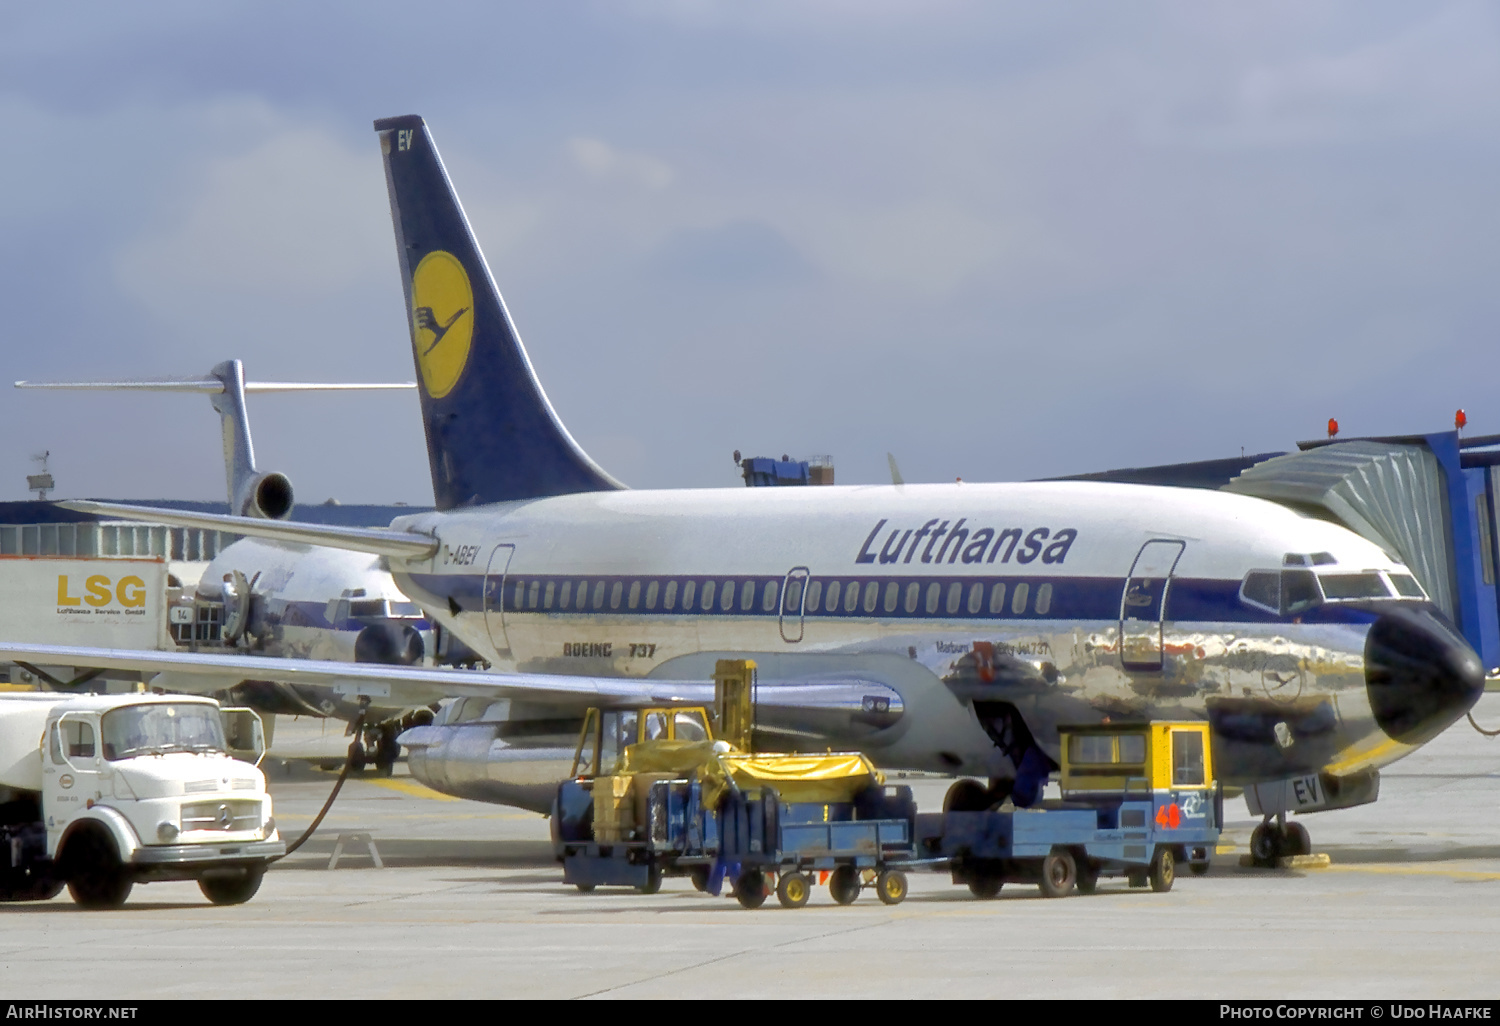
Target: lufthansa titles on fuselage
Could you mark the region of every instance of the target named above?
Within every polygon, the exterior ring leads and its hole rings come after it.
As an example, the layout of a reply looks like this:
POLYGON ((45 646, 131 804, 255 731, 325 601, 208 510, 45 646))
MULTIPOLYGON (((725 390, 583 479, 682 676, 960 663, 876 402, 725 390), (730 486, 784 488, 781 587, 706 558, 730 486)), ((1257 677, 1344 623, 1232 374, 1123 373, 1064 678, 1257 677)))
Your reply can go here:
POLYGON ((910 564, 920 551, 920 563, 1007 563, 1014 557, 1016 563, 1028 564, 1040 559, 1045 564, 1063 564, 1078 533, 1075 528, 1066 527, 1055 530, 1046 527, 997 529, 993 527, 970 525, 964 516, 955 520, 932 518, 916 528, 895 527, 881 540, 889 519, 881 519, 869 533, 854 560, 856 564, 910 564))

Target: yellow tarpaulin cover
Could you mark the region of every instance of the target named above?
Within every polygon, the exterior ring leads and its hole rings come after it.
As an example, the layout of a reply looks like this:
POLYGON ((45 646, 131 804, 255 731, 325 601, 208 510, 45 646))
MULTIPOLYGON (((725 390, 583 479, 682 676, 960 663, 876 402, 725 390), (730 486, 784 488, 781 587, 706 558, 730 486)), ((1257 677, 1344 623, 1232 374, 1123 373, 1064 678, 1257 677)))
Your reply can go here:
POLYGON ((626 747, 619 772, 623 774, 646 773, 672 773, 690 776, 704 764, 714 759, 713 741, 676 740, 662 739, 636 743, 626 747))
POLYGON ((740 790, 755 790, 768 786, 773 787, 783 801, 829 803, 851 801, 854 795, 872 784, 882 784, 884 779, 867 759, 859 753, 832 753, 821 755, 760 755, 726 754, 703 766, 700 776, 703 782, 703 801, 708 808, 715 807, 727 785, 726 778, 731 779, 740 790))

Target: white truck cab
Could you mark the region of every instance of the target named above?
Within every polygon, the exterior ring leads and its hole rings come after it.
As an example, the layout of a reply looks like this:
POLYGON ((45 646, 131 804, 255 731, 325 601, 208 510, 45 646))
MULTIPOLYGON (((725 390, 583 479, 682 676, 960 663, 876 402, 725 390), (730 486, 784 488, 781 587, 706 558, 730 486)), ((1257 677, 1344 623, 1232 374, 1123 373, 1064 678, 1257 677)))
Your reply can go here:
POLYGON ((86 907, 118 907, 138 882, 193 879, 215 904, 240 904, 254 895, 269 863, 286 852, 277 832, 262 771, 228 753, 220 707, 210 699, 185 696, 16 694, 0 698, 0 845, 8 841, 9 859, 0 854, 0 901, 52 897, 66 884, 76 902, 86 907))

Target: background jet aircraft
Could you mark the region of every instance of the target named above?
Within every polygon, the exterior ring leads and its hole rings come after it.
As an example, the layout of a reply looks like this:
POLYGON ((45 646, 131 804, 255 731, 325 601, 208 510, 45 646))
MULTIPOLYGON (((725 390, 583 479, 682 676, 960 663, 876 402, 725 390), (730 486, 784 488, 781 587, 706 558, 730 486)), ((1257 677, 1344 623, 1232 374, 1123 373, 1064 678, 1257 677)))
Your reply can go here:
MULTIPOLYGON (((248 537, 225 547, 206 567, 195 588, 193 620, 211 628, 185 642, 198 651, 224 651, 293 658, 403 665, 432 664, 439 648, 436 632, 417 606, 401 593, 377 556, 320 546, 289 545, 248 537)), ((410 389, 414 384, 246 382, 242 362, 230 359, 197 378, 15 383, 21 389, 175 392, 208 395, 221 420, 227 489, 231 513, 275 521, 291 516, 294 499, 292 483, 284 474, 257 469, 246 400, 249 393, 410 389)), ((430 718, 430 710, 390 704, 378 694, 345 694, 331 688, 248 678, 228 687, 229 699, 264 713, 336 717, 351 723, 364 712, 365 726, 354 750, 356 770, 369 760, 388 772, 400 752, 395 739, 400 730, 430 718)))
MULTIPOLYGON (((406 733, 414 774, 449 792, 543 810, 571 752, 561 744, 584 705, 653 698, 703 699, 715 659, 746 655, 760 663, 759 723, 780 745, 859 746, 883 765, 973 775, 949 792, 952 806, 1033 801, 1057 756, 1058 723, 1166 717, 1206 717, 1213 726, 1217 760, 1231 785, 1313 782, 1325 809, 1374 800, 1377 770, 1429 740, 1472 706, 1484 683, 1478 660, 1403 565, 1354 532, 1251 496, 1110 483, 974 484, 634 492, 623 489, 579 449, 546 400, 421 118, 378 121, 438 510, 395 520, 390 529, 346 529, 77 503, 72 508, 383 554, 401 588, 496 669, 489 674, 267 659, 264 675, 284 681, 357 684, 378 679, 397 696, 460 696, 433 725, 406 733)), ((0 652, 131 670, 174 688, 241 671, 231 660, 0 644, 0 652)), ((1288 805, 1266 800, 1260 837, 1272 851, 1295 852, 1307 835, 1279 828, 1288 805)))

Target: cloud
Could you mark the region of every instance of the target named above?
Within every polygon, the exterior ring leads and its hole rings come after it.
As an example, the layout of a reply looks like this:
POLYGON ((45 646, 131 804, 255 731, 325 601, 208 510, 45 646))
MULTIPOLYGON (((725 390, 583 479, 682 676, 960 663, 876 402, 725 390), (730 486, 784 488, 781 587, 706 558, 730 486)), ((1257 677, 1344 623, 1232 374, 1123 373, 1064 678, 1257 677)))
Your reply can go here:
POLYGON ((663 161, 649 155, 616 148, 601 140, 584 137, 574 137, 568 141, 567 149, 576 166, 592 178, 603 181, 623 182, 651 189, 662 189, 672 184, 676 176, 672 167, 663 161))

